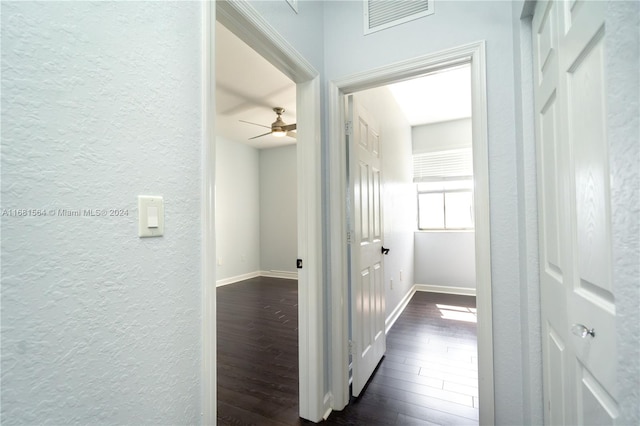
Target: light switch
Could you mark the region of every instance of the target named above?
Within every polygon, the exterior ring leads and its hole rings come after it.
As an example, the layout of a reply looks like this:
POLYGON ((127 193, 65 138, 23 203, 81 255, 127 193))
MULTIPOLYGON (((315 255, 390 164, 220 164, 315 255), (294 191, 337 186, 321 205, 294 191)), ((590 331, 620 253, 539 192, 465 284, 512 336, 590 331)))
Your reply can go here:
POLYGON ((163 198, 160 196, 138 196, 138 216, 139 220, 138 237, 158 237, 163 235, 164 227, 164 215, 163 198))
POLYGON ((147 207, 147 227, 150 228, 157 228, 158 226, 158 207, 154 206, 151 206, 147 207))

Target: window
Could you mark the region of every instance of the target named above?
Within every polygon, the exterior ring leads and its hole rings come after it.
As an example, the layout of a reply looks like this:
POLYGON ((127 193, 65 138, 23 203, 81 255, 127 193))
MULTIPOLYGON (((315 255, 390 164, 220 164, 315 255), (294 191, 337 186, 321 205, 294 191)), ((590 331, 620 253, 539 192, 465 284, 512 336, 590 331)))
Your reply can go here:
POLYGON ((460 148, 448 150, 413 154, 414 176, 418 197, 418 229, 423 230, 474 229, 473 208, 473 179, 472 152, 471 148, 460 148))
POLYGON ((473 211, 473 179, 462 179, 460 180, 447 180, 417 183, 418 205, 418 229, 423 230, 458 230, 474 228, 473 211))

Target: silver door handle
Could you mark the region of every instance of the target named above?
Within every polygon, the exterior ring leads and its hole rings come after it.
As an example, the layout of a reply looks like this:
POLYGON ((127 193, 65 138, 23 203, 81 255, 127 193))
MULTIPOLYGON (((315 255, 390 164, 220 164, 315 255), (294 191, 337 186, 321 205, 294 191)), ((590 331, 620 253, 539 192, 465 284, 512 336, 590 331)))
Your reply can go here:
POLYGON ((573 334, 580 337, 584 339, 588 336, 589 336, 594 339, 595 335, 595 331, 593 328, 589 329, 589 328, 581 324, 573 324, 571 330, 573 334))

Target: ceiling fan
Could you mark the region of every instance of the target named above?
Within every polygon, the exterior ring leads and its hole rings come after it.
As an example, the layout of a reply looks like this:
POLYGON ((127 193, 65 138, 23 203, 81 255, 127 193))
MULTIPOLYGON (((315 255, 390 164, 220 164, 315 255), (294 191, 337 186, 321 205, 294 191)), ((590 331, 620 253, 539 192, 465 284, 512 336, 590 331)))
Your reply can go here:
POLYGON ((269 126, 264 125, 243 120, 238 121, 267 128, 271 131, 248 139, 254 139, 271 134, 272 136, 279 137, 289 136, 290 137, 296 138, 296 133, 292 131, 296 129, 296 124, 287 124, 282 120, 281 116, 285 111, 285 109, 280 107, 274 107, 273 110, 277 115, 276 120, 269 126))

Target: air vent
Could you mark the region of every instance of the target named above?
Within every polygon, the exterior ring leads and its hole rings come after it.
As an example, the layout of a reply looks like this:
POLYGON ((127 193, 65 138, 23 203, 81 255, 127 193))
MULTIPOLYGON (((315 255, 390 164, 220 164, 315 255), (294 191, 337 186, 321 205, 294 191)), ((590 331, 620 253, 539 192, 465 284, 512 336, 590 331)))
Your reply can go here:
POLYGON ((434 14, 434 0, 364 0, 364 33, 367 34, 394 26, 419 18, 434 14))

